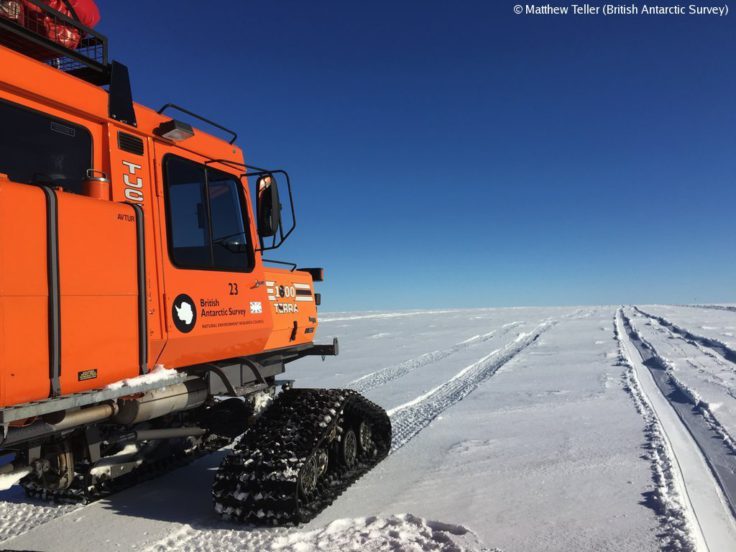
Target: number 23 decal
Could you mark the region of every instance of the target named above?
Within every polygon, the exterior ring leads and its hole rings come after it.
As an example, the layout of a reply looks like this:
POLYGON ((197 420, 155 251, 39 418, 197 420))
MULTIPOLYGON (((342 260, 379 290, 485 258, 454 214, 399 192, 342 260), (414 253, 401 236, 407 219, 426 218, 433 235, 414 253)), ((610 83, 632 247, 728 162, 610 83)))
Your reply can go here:
POLYGON ((238 284, 233 282, 234 283, 228 283, 229 289, 229 295, 239 295, 238 284))

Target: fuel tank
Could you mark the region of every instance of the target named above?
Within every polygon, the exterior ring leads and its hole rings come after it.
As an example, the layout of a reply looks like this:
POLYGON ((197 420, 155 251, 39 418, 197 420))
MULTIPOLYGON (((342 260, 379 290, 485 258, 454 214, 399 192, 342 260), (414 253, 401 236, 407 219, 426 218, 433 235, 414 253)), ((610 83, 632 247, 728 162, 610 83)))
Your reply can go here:
POLYGON ((0 407, 98 388, 139 373, 140 319, 137 211, 131 205, 99 200, 46 187, 18 184, 0 176, 0 407))

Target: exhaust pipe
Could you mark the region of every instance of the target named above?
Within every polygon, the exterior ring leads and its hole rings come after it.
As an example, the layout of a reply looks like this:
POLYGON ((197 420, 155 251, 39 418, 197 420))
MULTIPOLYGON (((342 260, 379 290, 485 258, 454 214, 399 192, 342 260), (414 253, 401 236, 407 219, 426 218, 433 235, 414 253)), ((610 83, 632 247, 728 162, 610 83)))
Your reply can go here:
MULTIPOLYGON (((5 440, 0 440, 0 444, 5 447, 43 438, 47 435, 90 424, 106 421, 129 426, 180 411, 196 408, 204 404, 208 397, 208 385, 203 379, 193 379, 188 381, 149 391, 137 398, 120 399, 116 402, 111 401, 71 411, 63 411, 44 416, 43 420, 25 427, 10 429, 5 440)), ((175 435, 171 437, 152 437, 144 440, 159 438, 170 438, 189 435, 175 435)))
POLYGON ((4 447, 43 437, 47 435, 83 425, 95 423, 106 420, 118 412, 118 406, 113 401, 72 411, 63 411, 45 416, 44 420, 25 427, 9 429, 6 439, 1 443, 4 447))
POLYGON ((73 411, 67 411, 51 414, 44 417, 44 421, 52 427, 54 431, 61 431, 83 425, 90 424, 105 420, 115 415, 118 411, 117 403, 109 402, 94 406, 73 411))
POLYGON ((208 397, 208 386, 201 378, 188 381, 147 392, 142 397, 129 400, 119 399, 119 411, 111 418, 112 422, 124 425, 132 425, 166 415, 175 412, 192 409, 202 405, 208 397))
POLYGON ((182 427, 180 428, 141 430, 135 432, 137 441, 158 440, 188 437, 196 437, 201 436, 207 433, 206 429, 195 427, 182 427))
POLYGON ((177 428, 151 429, 133 431, 115 440, 118 443, 126 443, 146 441, 171 439, 189 437, 198 437, 206 434, 208 430, 197 427, 179 427, 177 428))

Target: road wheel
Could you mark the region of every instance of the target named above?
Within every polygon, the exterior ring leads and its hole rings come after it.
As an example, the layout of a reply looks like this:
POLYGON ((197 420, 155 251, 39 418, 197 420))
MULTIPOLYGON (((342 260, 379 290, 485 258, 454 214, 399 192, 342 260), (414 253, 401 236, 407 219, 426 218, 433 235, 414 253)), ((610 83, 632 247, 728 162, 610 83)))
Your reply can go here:
POLYGON ((374 446, 372 431, 372 429, 370 425, 364 421, 361 421, 358 430, 358 441, 360 452, 365 454, 370 452, 373 450, 374 446))
POLYGON ((355 465, 358 453, 358 440, 355 432, 352 428, 348 428, 343 434, 340 445, 340 460, 346 467, 351 468, 355 465))
POLYGON ((305 463, 302 469, 299 485, 302 494, 306 497, 311 497, 314 493, 320 479, 327 471, 329 462, 327 453, 322 448, 313 454, 305 463))

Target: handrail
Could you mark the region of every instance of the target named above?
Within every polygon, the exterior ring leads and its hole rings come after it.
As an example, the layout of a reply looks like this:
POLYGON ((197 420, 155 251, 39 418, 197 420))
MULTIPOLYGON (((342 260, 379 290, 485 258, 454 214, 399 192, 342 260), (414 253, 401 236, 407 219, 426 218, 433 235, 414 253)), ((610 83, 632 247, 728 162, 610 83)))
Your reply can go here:
POLYGON ((232 135, 232 139, 228 143, 232 145, 237 140, 238 136, 235 132, 223 126, 175 104, 168 103, 158 110, 158 114, 163 114, 168 109, 174 109, 192 117, 232 135))

